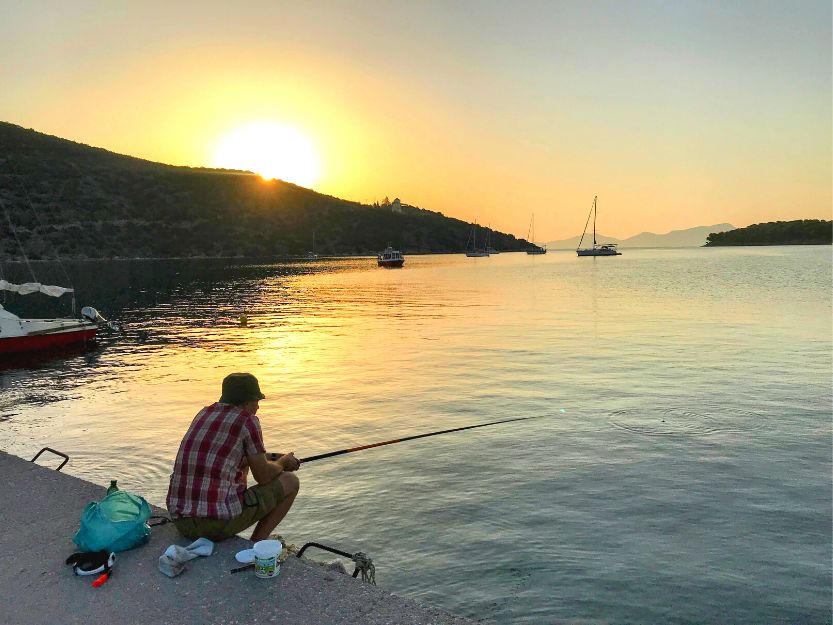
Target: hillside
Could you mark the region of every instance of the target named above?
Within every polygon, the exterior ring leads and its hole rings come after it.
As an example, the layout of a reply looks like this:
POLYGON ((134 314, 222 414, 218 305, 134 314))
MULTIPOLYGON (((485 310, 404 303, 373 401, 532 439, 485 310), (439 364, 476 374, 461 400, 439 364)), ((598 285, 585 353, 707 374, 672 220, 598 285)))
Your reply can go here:
POLYGON ((706 246, 778 245, 810 245, 831 244, 833 240, 833 221, 828 221, 813 219, 806 220, 780 221, 757 224, 727 232, 717 232, 709 234, 706 246))
MULTIPOLYGON (((618 239, 597 234, 596 238, 599 243, 615 243, 624 247, 636 248, 643 247, 696 247, 704 244, 709 233, 735 229, 731 224, 726 223, 710 226, 702 226, 679 230, 675 230, 664 234, 657 234, 649 232, 644 232, 626 239, 618 239)), ((581 237, 576 236, 568 239, 559 240, 548 243, 549 247, 555 249, 575 249, 581 237)), ((590 235, 590 244, 592 244, 592 235, 590 235)), ((587 235, 583 243, 587 243, 587 235)))
MULTIPOLYGON (((471 233, 471 224, 444 215, 397 202, 374 207, 329 196, 282 181, 263 181, 259 176, 246 172, 170 166, 114 153, 0 122, 0 260, 23 257, 15 233, 29 258, 74 258, 244 256, 260 257, 301 255, 310 250, 315 231, 316 252, 323 255, 372 254, 390 244, 407 253, 462 252, 471 233)), ((527 243, 508 234, 492 232, 491 246, 507 251, 525 249, 527 243)))

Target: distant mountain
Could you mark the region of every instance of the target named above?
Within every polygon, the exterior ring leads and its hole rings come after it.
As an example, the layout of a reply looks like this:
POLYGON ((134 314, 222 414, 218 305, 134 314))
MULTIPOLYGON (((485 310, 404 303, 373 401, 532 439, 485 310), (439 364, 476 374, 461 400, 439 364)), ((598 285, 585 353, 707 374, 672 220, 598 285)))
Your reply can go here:
MULTIPOLYGON (((550 249, 575 249, 578 247, 578 243, 581 235, 561 240, 551 241, 545 244, 550 249)), ((618 244, 622 242, 616 238, 603 235, 597 233, 596 238, 597 242, 601 244, 612 243, 618 244)), ((583 244, 583 246, 588 244, 588 238, 586 235, 583 244)), ((589 237, 589 245, 592 246, 592 233, 589 237)))
MULTIPOLYGON (((406 253, 464 252, 472 227, 470 223, 396 201, 367 205, 326 195, 281 180, 265 181, 251 172, 171 166, 122 155, 0 122, 0 260, 21 258, 24 250, 29 259, 80 258, 155 258, 220 256, 273 257, 307 255, 315 238, 316 252, 321 255, 373 254, 390 244, 406 253)), ((525 250, 529 243, 512 235, 491 231, 491 245, 501 251, 525 250)))
MULTIPOLYGON (((665 234, 657 234, 649 232, 644 232, 626 239, 619 239, 597 234, 596 239, 599 244, 615 243, 623 247, 637 248, 642 247, 690 247, 703 246, 706 242, 708 235, 717 232, 724 232, 736 229, 730 224, 725 223, 709 226, 703 226, 671 231, 665 234)), ((547 244, 550 249, 574 249, 578 247, 580 235, 567 239, 552 241, 547 244)), ((592 246, 592 235, 586 235, 582 245, 592 246)))
POLYGON ((833 240, 833 222, 815 219, 771 222, 756 224, 729 232, 711 233, 705 246, 783 245, 830 245, 833 240))

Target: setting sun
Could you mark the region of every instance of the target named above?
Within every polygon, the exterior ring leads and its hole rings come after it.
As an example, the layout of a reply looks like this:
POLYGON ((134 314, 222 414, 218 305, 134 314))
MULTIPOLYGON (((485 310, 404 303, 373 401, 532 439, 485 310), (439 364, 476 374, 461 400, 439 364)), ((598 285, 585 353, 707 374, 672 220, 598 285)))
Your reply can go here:
POLYGON ((320 164, 315 148, 310 140, 296 129, 274 122, 256 122, 232 131, 220 138, 214 152, 213 163, 215 167, 253 171, 268 180, 276 178, 310 188, 318 179, 320 174, 320 164))

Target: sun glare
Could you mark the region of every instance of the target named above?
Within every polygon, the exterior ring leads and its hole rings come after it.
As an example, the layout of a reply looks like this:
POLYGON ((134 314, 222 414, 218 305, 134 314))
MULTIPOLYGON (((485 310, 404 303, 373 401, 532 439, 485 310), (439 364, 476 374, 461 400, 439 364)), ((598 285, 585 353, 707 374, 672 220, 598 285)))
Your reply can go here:
POLYGON ((248 170, 257 173, 267 180, 276 178, 310 188, 317 180, 320 174, 320 166, 316 151, 311 141, 296 129, 273 122, 257 122, 237 129, 223 136, 218 142, 214 152, 213 165, 220 168, 248 170))

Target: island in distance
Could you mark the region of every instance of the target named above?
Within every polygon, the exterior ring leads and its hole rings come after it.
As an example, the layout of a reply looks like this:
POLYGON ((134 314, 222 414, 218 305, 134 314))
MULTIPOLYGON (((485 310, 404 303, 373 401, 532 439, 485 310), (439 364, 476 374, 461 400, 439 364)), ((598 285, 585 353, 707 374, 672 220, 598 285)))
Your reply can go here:
POLYGON ((797 245, 830 245, 833 241, 833 221, 829 221, 814 219, 782 221, 755 224, 728 232, 716 232, 708 234, 706 247, 725 246, 797 245))
MULTIPOLYGON (((703 246, 711 233, 735 230, 734 226, 728 223, 709 226, 701 226, 680 230, 676 230, 663 234, 658 234, 646 232, 624 239, 619 239, 599 234, 596 235, 596 239, 599 244, 615 243, 619 246, 628 248, 667 247, 694 247, 703 246)), ((581 237, 579 235, 570 238, 548 242, 547 246, 551 249, 577 249, 581 237)))

